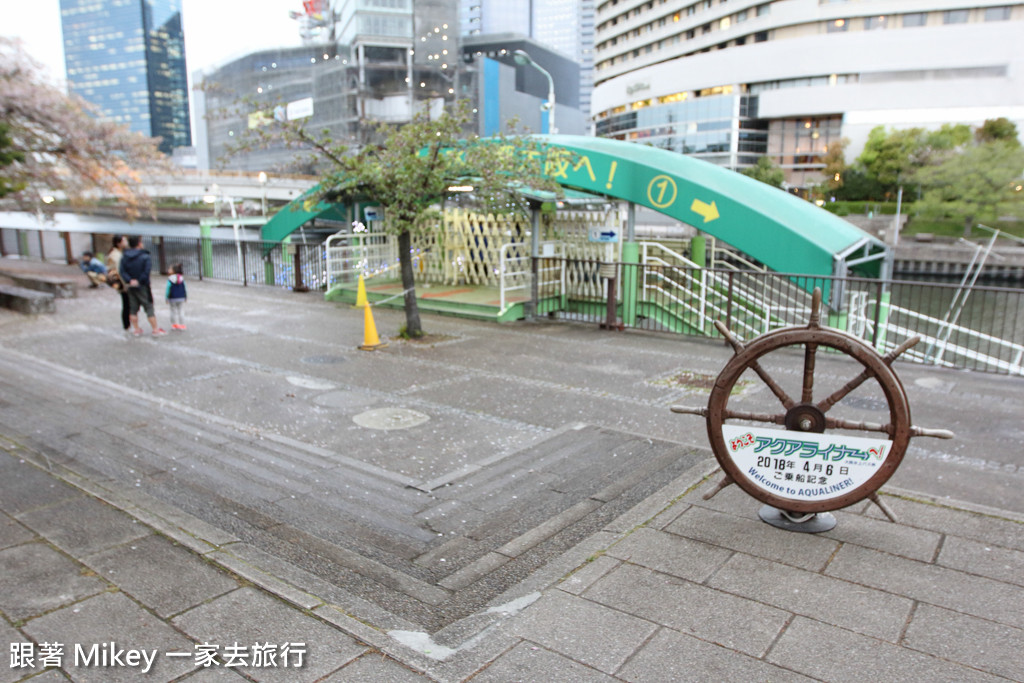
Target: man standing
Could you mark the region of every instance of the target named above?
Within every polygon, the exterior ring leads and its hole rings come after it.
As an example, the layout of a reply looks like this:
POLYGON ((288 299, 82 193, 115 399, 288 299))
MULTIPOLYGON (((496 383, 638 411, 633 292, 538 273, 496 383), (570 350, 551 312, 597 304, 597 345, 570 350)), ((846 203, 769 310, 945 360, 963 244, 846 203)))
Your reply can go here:
POLYGON ((154 305, 150 287, 150 272, 153 265, 149 251, 143 248, 141 235, 133 235, 128 240, 128 248, 123 254, 120 265, 120 275, 127 288, 129 299, 129 319, 135 336, 141 336, 143 332, 138 320, 138 312, 140 308, 144 308, 154 337, 165 335, 166 331, 158 327, 154 309, 154 305))
POLYGON ((120 277, 120 265, 123 253, 127 248, 127 238, 119 234, 114 234, 112 238, 112 247, 106 257, 106 264, 108 271, 108 282, 120 295, 122 304, 121 317, 122 326, 126 334, 131 328, 129 313, 129 297, 128 292, 120 277))

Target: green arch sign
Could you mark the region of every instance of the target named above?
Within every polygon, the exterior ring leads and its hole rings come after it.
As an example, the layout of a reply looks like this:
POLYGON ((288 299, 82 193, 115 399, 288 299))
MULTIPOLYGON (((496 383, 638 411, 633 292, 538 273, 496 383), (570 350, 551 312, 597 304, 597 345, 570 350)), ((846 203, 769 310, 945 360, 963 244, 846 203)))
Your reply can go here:
POLYGON ((604 138, 554 135, 538 136, 553 148, 562 148, 571 153, 560 161, 557 155, 549 155, 548 174, 566 187, 624 200, 648 207, 708 233, 780 272, 820 275, 840 274, 837 265, 851 256, 865 257, 884 253, 885 245, 859 228, 800 198, 724 168, 673 152, 649 146, 604 138))
MULTIPOLYGON (((885 245, 859 228, 800 198, 724 168, 680 154, 640 144, 595 137, 557 135, 536 137, 554 150, 565 149, 569 154, 548 153, 546 163, 547 173, 564 187, 628 201, 645 206, 700 229, 779 272, 812 275, 846 275, 848 264, 859 263, 862 273, 877 277, 885 245)), ((278 212, 262 227, 263 240, 280 241, 304 223, 319 216, 344 219, 337 206, 322 204, 308 211, 301 208, 304 197, 315 191, 316 187, 278 212)))

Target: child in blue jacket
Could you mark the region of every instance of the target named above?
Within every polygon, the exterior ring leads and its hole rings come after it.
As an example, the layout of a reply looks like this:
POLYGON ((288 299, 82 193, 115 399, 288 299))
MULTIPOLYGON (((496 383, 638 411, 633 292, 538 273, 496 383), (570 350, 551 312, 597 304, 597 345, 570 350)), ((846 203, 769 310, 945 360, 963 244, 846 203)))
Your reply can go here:
POLYGON ((184 305, 187 299, 186 287, 183 276, 183 264, 179 263, 173 266, 165 288, 165 299, 169 307, 172 330, 182 331, 187 329, 184 320, 184 305))

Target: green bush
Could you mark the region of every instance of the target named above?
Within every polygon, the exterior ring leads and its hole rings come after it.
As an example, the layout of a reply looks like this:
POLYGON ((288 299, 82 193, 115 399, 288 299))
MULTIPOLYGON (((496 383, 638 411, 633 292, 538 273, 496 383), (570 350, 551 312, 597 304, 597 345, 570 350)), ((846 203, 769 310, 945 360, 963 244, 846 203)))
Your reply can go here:
MULTIPOLYGON (((850 215, 867 215, 870 211, 877 215, 896 215, 896 202, 847 201, 837 201, 835 202, 826 202, 823 207, 834 214, 843 216, 850 215)), ((901 212, 905 214, 912 211, 912 203, 904 202, 901 207, 901 212)))

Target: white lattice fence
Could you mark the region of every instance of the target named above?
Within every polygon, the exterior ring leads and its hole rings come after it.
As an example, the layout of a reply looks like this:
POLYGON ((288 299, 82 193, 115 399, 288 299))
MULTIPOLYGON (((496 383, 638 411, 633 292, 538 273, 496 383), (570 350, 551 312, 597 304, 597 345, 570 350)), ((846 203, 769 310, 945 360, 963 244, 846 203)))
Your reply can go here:
POLYGON ((501 251, 505 244, 522 242, 529 228, 528 223, 518 216, 511 214, 505 215, 479 214, 460 209, 447 211, 445 218, 443 281, 448 284, 465 284, 489 286, 499 286, 501 251))
MULTIPOLYGON (((530 254, 529 219, 513 214, 481 214, 459 208, 446 210, 443 221, 417 232, 412 241, 415 277, 420 281, 457 285, 500 286, 501 251, 507 245, 505 262, 526 263, 530 254)), ((618 214, 613 212, 570 211, 542 215, 541 220, 541 241, 557 241, 566 244, 562 254, 569 259, 598 260, 618 260, 618 250, 609 255, 607 245, 589 242, 588 234, 591 227, 617 226, 618 214)), ((602 296, 603 287, 594 268, 584 265, 576 267, 568 282, 578 285, 581 296, 602 296)), ((506 273, 506 284, 523 285, 522 279, 530 277, 528 267, 511 274, 506 273)))
POLYGON ((444 240, 445 232, 439 222, 431 226, 422 228, 412 237, 413 263, 414 277, 418 282, 439 283, 443 282, 445 277, 444 240))
POLYGON ((600 261, 619 261, 621 254, 621 243, 611 244, 589 241, 591 228, 614 229, 618 232, 619 218, 617 211, 575 211, 571 210, 558 212, 552 216, 544 227, 547 239, 558 239, 564 244, 564 254, 567 260, 566 289, 573 297, 600 298, 605 297, 605 285, 599 274, 600 261))

